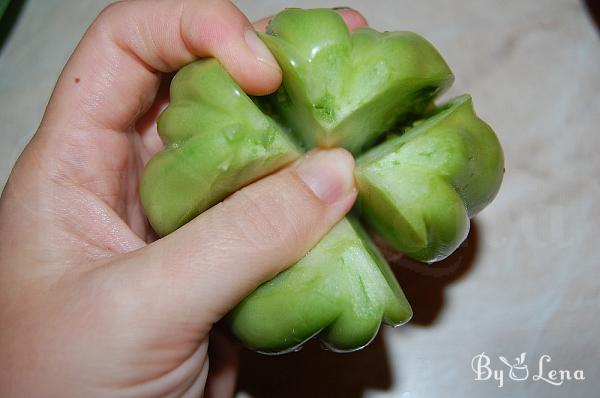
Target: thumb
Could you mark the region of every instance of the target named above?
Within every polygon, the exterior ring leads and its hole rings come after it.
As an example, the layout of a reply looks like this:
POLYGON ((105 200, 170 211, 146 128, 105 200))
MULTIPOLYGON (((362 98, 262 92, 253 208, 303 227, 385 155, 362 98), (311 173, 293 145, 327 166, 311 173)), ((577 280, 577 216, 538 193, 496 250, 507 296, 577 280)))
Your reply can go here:
POLYGON ((354 161, 351 155, 343 149, 313 151, 295 164, 244 188, 173 233, 140 250, 131 260, 135 262, 133 276, 143 288, 141 302, 150 300, 175 322, 180 320, 188 325, 192 319, 200 321, 200 326, 207 326, 217 321, 260 284, 296 262, 310 250, 330 228, 348 212, 356 197, 353 176, 354 161))

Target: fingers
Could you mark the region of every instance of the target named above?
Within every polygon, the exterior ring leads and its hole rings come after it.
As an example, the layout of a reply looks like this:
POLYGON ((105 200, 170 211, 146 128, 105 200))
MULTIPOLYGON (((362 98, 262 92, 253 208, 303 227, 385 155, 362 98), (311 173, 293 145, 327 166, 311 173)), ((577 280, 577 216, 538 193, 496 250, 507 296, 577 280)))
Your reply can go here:
POLYGON ((258 32, 265 32, 268 24, 270 20, 271 20, 273 16, 269 16, 262 19, 253 23, 253 28, 258 32))
POLYGON ((351 31, 357 28, 361 27, 368 26, 368 23, 364 16, 359 12, 353 9, 345 7, 337 8, 335 10, 344 20, 348 26, 351 31))
POLYGON ((158 299, 166 306, 161 311, 175 318, 181 317, 181 321, 190 322, 189 314, 194 314, 196 320, 204 325, 214 323, 260 284, 296 262, 351 208, 356 196, 353 177, 353 159, 349 153, 341 149, 311 152, 298 163, 248 186, 178 230, 141 250, 135 258, 139 268, 133 278, 150 287, 142 301, 158 299))
POLYGON ((274 91, 281 82, 281 70, 264 44, 259 40, 247 18, 229 1, 217 0, 133 0, 113 4, 102 12, 87 31, 66 66, 56 87, 44 119, 45 127, 54 127, 59 130, 67 128, 96 127, 124 130, 132 126, 136 119, 147 110, 153 101, 160 81, 160 72, 174 71, 197 58, 213 56, 219 59, 244 90, 251 94, 260 95, 274 91))
MULTIPOLYGON (((355 10, 350 8, 343 7, 335 9, 335 10, 344 20, 348 26, 351 31, 357 28, 361 27, 368 26, 368 23, 363 15, 359 12, 355 10)), ((253 23, 253 26, 256 31, 261 32, 266 31, 267 26, 272 16, 270 16, 253 23)))

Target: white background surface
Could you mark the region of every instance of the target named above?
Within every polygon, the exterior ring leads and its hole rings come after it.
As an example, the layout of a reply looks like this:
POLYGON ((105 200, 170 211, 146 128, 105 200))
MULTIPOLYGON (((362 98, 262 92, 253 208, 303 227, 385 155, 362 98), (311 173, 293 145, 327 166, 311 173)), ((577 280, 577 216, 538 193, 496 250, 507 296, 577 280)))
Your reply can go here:
MULTIPOLYGON (((497 200, 475 219, 472 234, 462 249, 442 264, 429 268, 402 260, 394 261, 397 276, 416 312, 412 323, 399 329, 385 329, 370 347, 356 354, 338 355, 322 351, 312 344, 300 353, 274 358, 245 353, 243 357, 240 396, 367 397, 596 397, 600 388, 599 256, 600 214, 600 37, 582 3, 574 0, 522 1, 346 1, 345 5, 329 1, 262 1, 240 0, 235 3, 253 20, 288 6, 319 6, 348 5, 360 9, 377 30, 411 30, 421 33, 436 45, 456 74, 456 82, 449 95, 472 93, 477 112, 495 128, 506 151, 506 176, 497 200), (552 360, 544 369, 583 369, 586 381, 569 381, 558 387, 531 379, 541 354, 551 354, 552 360), (505 371, 505 385, 499 389, 494 381, 475 381, 470 362, 473 356, 484 351, 491 356, 493 367, 505 371), (508 379, 508 368, 497 360, 500 354, 511 360, 526 351, 531 378, 521 383, 508 379)), ((88 24, 108 1, 80 0, 32 0, 25 4, 21 17, 0 56, 0 185, 4 182, 16 158, 37 127, 57 75, 88 24)))

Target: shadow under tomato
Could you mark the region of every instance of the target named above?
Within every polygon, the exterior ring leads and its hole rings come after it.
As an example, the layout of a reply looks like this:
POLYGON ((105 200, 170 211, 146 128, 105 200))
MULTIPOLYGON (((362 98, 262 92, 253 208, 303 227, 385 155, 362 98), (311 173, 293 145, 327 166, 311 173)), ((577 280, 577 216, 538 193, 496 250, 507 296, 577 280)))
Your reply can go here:
POLYGON ((23 7, 27 0, 11 0, 8 4, 4 12, 0 17, 0 55, 2 52, 2 50, 19 18, 22 13, 23 7))
POLYGON ((444 260, 431 265, 421 263, 408 258, 390 248, 383 240, 375 238, 375 241, 388 261, 413 310, 413 317, 410 323, 414 325, 425 326, 432 326, 443 309, 445 298, 445 290, 449 284, 463 277, 471 270, 476 259, 478 250, 479 234, 476 221, 471 219, 471 227, 468 237, 454 253, 444 260))
POLYGON ((598 0, 585 0, 584 3, 590 16, 590 17, 595 24, 596 28, 600 31, 600 1, 598 0))
POLYGON ((387 390, 391 387, 392 379, 388 355, 383 338, 380 332, 373 342, 363 349, 352 353, 340 354, 324 350, 315 339, 307 343, 301 351, 279 356, 267 356, 246 350, 241 354, 240 376, 237 390, 246 392, 251 396, 257 398, 283 397, 292 398, 300 397, 323 398, 328 397, 361 398, 366 390, 387 390))

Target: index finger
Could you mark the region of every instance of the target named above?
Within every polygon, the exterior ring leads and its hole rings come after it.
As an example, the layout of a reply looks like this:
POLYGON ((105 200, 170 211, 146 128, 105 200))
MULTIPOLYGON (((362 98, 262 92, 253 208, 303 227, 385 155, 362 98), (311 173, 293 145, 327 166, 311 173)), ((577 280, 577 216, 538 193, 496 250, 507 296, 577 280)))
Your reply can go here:
MULTIPOLYGON (((350 8, 342 7, 334 9, 344 20, 351 31, 357 28, 361 27, 368 26, 368 23, 366 19, 361 13, 356 10, 350 8)), ((254 29, 259 32, 264 32, 269 22, 273 18, 270 16, 253 23, 254 29)))

